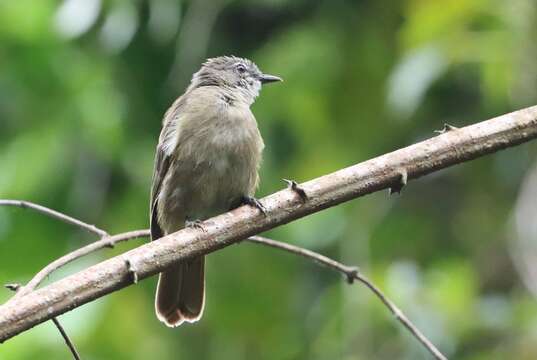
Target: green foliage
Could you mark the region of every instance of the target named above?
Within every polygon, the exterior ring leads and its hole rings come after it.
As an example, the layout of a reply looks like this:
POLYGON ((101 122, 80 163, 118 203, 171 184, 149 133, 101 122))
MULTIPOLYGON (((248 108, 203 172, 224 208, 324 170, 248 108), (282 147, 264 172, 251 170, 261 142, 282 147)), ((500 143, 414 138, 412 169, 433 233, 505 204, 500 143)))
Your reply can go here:
MULTIPOLYGON (((147 227, 148 198, 154 150, 163 114, 204 58, 228 53, 251 58, 264 70, 284 77, 284 83, 266 87, 253 107, 266 144, 260 196, 282 189, 281 177, 303 181, 433 136, 445 121, 459 127, 536 102, 535 37, 537 33, 534 1, 522 0, 292 1, 225 1, 222 8, 198 6, 192 1, 154 0, 137 2, 82 0, 0 1, 0 198, 18 198, 38 202, 103 227, 113 233, 147 227), (202 35, 188 31, 196 21, 188 16, 200 16, 209 36, 206 50, 202 35), (211 25, 211 11, 216 11, 216 22, 211 25)), ((537 355, 537 307, 531 293, 524 286, 512 258, 510 218, 520 183, 535 156, 535 145, 526 145, 411 182, 401 195, 374 194, 271 231, 268 236, 307 247, 350 264, 359 265, 451 359, 534 359, 537 355)), ((208 256, 206 313, 201 323, 169 330, 156 321, 153 309, 154 278, 113 294, 60 317, 85 359, 424 359, 429 356, 368 290, 357 285, 348 287, 341 277, 302 259, 251 244, 240 244, 208 256)), ((23 282, 55 258, 94 239, 89 234, 22 209, 0 208, 0 283, 23 282)), ((47 322, 0 345, 0 359, 68 359, 68 351, 53 325, 47 322)), ((137 245, 138 241, 79 261, 53 276, 53 280, 137 245)), ((11 295, 0 290, 0 302, 11 295)))

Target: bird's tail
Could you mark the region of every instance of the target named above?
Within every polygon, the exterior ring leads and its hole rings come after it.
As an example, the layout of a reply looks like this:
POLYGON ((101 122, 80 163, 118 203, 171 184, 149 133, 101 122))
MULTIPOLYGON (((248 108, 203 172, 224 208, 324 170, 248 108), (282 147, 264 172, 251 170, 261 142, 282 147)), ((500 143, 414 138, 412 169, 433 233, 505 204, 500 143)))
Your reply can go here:
POLYGON ((166 271, 160 274, 156 293, 155 308, 158 319, 170 327, 176 327, 180 325, 185 321, 192 323, 198 321, 201 317, 203 312, 205 299, 205 280, 204 271, 205 257, 200 257, 194 259, 185 261, 166 271))

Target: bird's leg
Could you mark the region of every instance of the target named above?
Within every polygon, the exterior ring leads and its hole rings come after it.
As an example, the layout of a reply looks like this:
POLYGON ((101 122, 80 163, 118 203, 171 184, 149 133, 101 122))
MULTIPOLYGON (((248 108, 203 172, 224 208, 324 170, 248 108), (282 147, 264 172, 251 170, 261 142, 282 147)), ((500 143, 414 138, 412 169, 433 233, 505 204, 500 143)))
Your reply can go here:
POLYGON ((255 197, 247 196, 246 195, 241 197, 241 204, 248 205, 252 206, 258 209, 262 214, 266 216, 266 209, 262 203, 257 199, 255 197))
POLYGON ((203 221, 199 219, 191 220, 188 217, 185 221, 185 227, 188 228, 198 229, 204 231, 205 231, 205 229, 202 224, 203 221))
POLYGON ((288 186, 288 188, 297 194, 303 202, 305 202, 309 199, 306 193, 303 188, 299 186, 297 182, 293 180, 283 179, 282 179, 288 186))

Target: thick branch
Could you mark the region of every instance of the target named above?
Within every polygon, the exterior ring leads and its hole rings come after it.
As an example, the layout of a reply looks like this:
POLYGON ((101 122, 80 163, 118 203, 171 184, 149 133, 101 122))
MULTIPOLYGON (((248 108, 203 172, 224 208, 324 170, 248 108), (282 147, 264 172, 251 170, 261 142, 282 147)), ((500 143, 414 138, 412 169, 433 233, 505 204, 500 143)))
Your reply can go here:
POLYGON ((400 186, 404 179, 414 179, 438 170, 537 138, 537 107, 532 107, 464 128, 449 131, 433 138, 310 181, 300 185, 307 196, 306 201, 291 189, 285 189, 262 199, 267 212, 265 217, 256 209, 245 206, 205 221, 202 230, 189 228, 182 230, 98 264, 5 304, 0 307, 0 341, 4 341, 29 328, 88 302, 131 284, 134 278, 141 280, 157 273, 181 260, 209 253, 261 232, 351 199, 383 189, 400 186))
POLYGON ((28 284, 22 287, 10 301, 23 296, 31 292, 51 273, 61 267, 75 260, 93 252, 108 247, 114 247, 117 243, 137 238, 149 236, 149 230, 136 230, 112 236, 106 236, 101 239, 76 250, 61 257, 49 264, 35 275, 28 284))
MULTIPOLYGON (((69 349, 75 360, 80 360, 80 356, 74 344, 59 321, 56 317, 53 317, 52 320, 54 324, 60 333, 65 342, 69 349)), ((18 292, 21 288, 20 284, 14 283, 16 284, 6 284, 5 287, 10 290, 16 292, 18 292)))

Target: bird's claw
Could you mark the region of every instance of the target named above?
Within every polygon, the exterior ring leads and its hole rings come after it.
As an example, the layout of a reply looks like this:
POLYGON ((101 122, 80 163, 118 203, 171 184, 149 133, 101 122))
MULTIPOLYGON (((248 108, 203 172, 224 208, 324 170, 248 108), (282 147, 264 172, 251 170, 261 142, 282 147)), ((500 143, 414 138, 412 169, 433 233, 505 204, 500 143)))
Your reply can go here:
POLYGON ((257 199, 255 197, 247 196, 243 196, 242 201, 243 204, 249 205, 254 207, 258 209, 262 214, 266 216, 266 209, 264 205, 257 199))
POLYGON ((186 220, 185 222, 185 226, 186 228, 197 229, 204 231, 205 231, 205 228, 203 226, 203 221, 199 219, 195 219, 197 220, 186 220))

